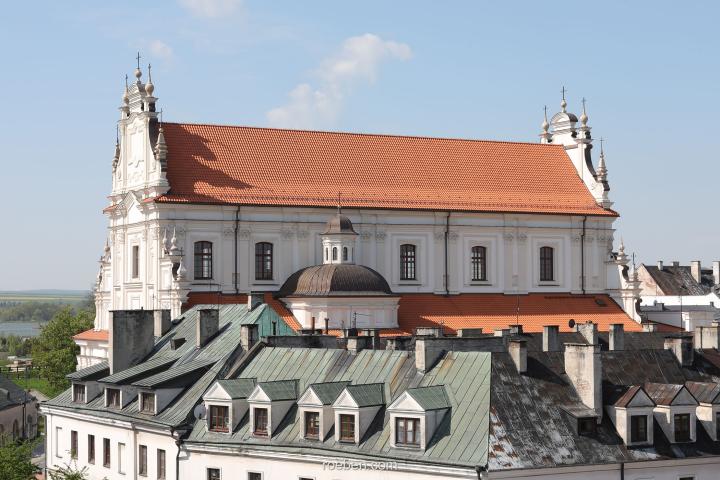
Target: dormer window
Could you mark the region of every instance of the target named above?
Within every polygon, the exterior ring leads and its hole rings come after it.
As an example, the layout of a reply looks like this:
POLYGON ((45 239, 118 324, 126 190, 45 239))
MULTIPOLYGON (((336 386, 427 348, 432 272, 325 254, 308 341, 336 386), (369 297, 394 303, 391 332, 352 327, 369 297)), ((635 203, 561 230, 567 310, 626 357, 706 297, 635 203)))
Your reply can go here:
POLYGON ((120 408, 121 406, 120 390, 115 388, 106 388, 106 406, 110 408, 120 408))
POLYGON ((83 384, 73 384, 73 403, 86 403, 86 386, 83 384))
POLYGON ((401 446, 420 447, 420 419, 414 418, 396 417, 395 427, 396 435, 395 440, 397 446, 401 446))
POLYGON ((312 440, 319 440, 320 428, 320 416, 319 412, 311 411, 307 411, 304 416, 305 422, 305 427, 304 438, 312 440))
POLYGON ((223 406, 211 405, 209 412, 209 430, 217 432, 229 432, 229 410, 227 406, 223 406))
POLYGON ((691 415, 689 414, 674 414, 674 420, 675 442, 687 442, 691 441, 690 423, 691 415))
POLYGON ((343 442, 355 442, 355 415, 349 414, 339 414, 340 424, 340 433, 339 440, 343 442))
POLYGON ((141 392, 139 398, 140 396, 140 412, 150 414, 155 414, 155 394, 150 392, 141 392))
POLYGON ((256 407, 254 410, 254 425, 253 434, 258 436, 268 437, 268 412, 267 408, 263 408, 256 407))
POLYGON ((648 439, 647 423, 648 418, 647 415, 632 415, 631 418, 631 443, 645 443, 648 439))
POLYGON ((584 418, 579 418, 577 422, 578 422, 578 434, 584 436, 588 436, 593 435, 596 431, 597 418, 593 417, 586 417, 584 418))

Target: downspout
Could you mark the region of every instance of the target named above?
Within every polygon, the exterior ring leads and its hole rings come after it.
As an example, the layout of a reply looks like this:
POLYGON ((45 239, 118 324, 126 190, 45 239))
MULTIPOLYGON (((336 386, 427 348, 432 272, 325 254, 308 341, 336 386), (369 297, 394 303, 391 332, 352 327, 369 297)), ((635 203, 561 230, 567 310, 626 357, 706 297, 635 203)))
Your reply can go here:
POLYGON ((448 210, 446 218, 446 226, 444 236, 444 246, 445 254, 444 269, 445 291, 445 295, 448 296, 450 295, 449 290, 449 265, 448 267, 449 259, 449 244, 448 246, 449 238, 449 231, 451 211, 450 213, 448 210))
POLYGON ((624 480, 625 476, 625 464, 624 462, 620 462, 620 480, 624 480))
POLYGON ((238 277, 237 279, 238 271, 238 239, 239 217, 240 207, 238 206, 235 213, 235 218, 234 241, 234 267, 233 278, 235 293, 236 295, 239 294, 238 283, 238 277))
MULTIPOLYGON (((175 440, 175 444, 177 448, 176 456, 175 461, 175 472, 176 474, 174 479, 179 480, 179 458, 181 449, 180 448, 181 443, 180 439, 180 435, 178 433, 178 437, 175 440)), ((176 432, 175 429, 171 426, 171 437, 175 437, 174 436, 176 432)))
POLYGON ((586 227, 587 215, 583 217, 582 232, 580 236, 581 260, 580 264, 581 268, 581 289, 583 296, 585 293, 585 267, 584 263, 585 259, 585 253, 584 246, 586 231, 586 227))

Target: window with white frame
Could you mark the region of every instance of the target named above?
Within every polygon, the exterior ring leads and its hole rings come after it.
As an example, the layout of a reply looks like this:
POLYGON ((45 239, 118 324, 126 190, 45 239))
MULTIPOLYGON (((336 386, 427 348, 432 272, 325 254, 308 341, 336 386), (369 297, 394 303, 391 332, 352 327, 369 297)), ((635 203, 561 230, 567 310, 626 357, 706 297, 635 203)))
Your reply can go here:
POLYGON ((554 248, 549 246, 544 246, 540 248, 540 255, 539 259, 540 265, 540 281, 555 281, 554 262, 554 248))
POLYGON ((86 403, 86 386, 82 384, 73 384, 73 402, 78 403, 86 403))
POLYGON ((155 414, 155 394, 151 392, 140 392, 140 412, 150 414, 155 414))
POLYGON ((421 443, 421 436, 420 419, 416 418, 396 417, 395 422, 395 442, 397 446, 419 447, 421 443))

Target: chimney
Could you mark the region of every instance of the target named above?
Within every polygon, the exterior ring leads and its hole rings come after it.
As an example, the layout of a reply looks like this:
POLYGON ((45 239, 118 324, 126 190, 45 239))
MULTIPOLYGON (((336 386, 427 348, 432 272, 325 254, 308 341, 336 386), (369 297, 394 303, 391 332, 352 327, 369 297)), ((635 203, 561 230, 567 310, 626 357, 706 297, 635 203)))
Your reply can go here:
POLYGON ((680 262, 676 260, 671 262, 673 267, 678 267, 680 266, 680 262))
POLYGON ((373 337, 367 336, 352 336, 347 338, 346 348, 350 353, 356 354, 370 346, 373 337))
POLYGON ((325 335, 329 335, 329 318, 326 317, 324 320, 324 333, 325 335))
POLYGON ((119 372, 140 363, 151 351, 154 345, 154 312, 150 310, 117 310, 111 312, 109 330, 109 359, 110 375, 119 372))
POLYGON ((693 363, 694 350, 693 347, 693 337, 690 335, 677 334, 665 338, 664 345, 664 349, 672 351, 672 352, 682 367, 691 366, 693 363))
POLYGON ((313 316, 311 318, 311 323, 310 328, 311 334, 315 334, 316 324, 316 318, 317 317, 313 316))
POLYGON ((196 327, 196 347, 200 348, 206 345, 209 340, 219 332, 219 309, 203 309, 199 311, 199 315, 196 327))
POLYGON ((509 325, 510 329, 510 333, 513 335, 522 335, 523 333, 523 328, 522 324, 512 324, 514 325, 509 325))
POLYGON ((415 358, 417 370, 424 373, 430 370, 438 359, 443 355, 444 351, 441 344, 437 339, 430 337, 418 337, 415 342, 415 358))
POLYGON ((258 340, 258 324, 244 324, 240 326, 240 340, 242 349, 246 351, 253 347, 258 340))
POLYGON ((551 352, 560 351, 559 334, 559 325, 549 325, 547 326, 543 326, 543 352, 551 352))
POLYGON ((598 344, 598 337, 597 324, 589 321, 581 324, 577 324, 577 331, 584 337, 588 344, 593 345, 598 344))
POLYGON ((699 326, 695 328, 695 335, 694 340, 695 344, 695 348, 704 349, 716 349, 720 348, 720 326, 715 322, 713 322, 712 326, 699 326))
POLYGON ((598 424, 602 417, 602 371, 600 345, 593 345, 566 343, 564 355, 565 371, 568 377, 584 405, 594 410, 598 416, 598 424))
POLYGON ((154 322, 154 336, 159 338, 163 336, 170 329, 171 325, 171 313, 170 309, 163 309, 159 310, 153 310, 154 322))
POLYGON ((720 261, 713 261, 712 263, 713 279, 715 285, 720 285, 720 261))
POLYGON ((525 339, 512 339, 509 343, 508 350, 511 357, 517 369, 518 373, 527 373, 527 343, 525 339))
POLYGON ((506 337, 510 335, 511 330, 509 328, 507 329, 495 329, 494 332, 494 336, 499 337, 506 337))
POLYGON ((664 267, 664 264, 662 260, 660 260, 657 262, 657 266, 658 270, 662 271, 664 267))
POLYGON ((694 260, 696 261, 691 261, 691 274, 693 278, 694 278, 696 282, 701 283, 701 262, 698 260, 694 260))
POLYGON ((615 351, 616 350, 624 350, 624 324, 610 324, 609 329, 609 350, 615 351))
POLYGON ((251 311, 260 305, 264 303, 264 292, 250 292, 247 297, 248 301, 248 310, 251 311))
POLYGON ((643 332, 649 333, 656 332, 657 330, 657 324, 650 322, 645 322, 647 323, 642 323, 643 332))
POLYGON ((481 328, 461 328, 457 330, 457 336, 460 337, 482 337, 483 335, 483 329, 481 328))

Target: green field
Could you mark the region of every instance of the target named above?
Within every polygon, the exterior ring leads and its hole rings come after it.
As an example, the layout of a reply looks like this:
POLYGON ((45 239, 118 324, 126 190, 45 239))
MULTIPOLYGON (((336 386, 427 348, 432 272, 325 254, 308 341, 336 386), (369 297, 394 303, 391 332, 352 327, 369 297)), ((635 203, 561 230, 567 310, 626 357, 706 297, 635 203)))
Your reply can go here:
POLYGON ((30 291, 0 291, 0 303, 5 302, 46 302, 69 303, 78 303, 87 298, 88 292, 75 290, 34 290, 30 291))

